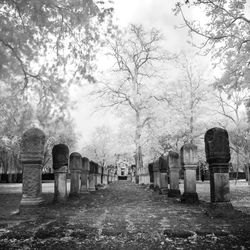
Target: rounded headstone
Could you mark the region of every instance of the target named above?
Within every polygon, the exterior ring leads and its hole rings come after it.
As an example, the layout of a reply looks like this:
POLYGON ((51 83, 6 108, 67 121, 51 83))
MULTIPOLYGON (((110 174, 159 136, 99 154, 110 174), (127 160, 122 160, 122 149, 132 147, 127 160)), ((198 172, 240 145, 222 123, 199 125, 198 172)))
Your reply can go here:
POLYGON ((181 148, 180 154, 181 162, 182 165, 192 165, 197 164, 198 161, 197 156, 197 146, 191 143, 186 143, 188 144, 184 144, 181 148))
POLYGON ((76 170, 80 170, 78 171, 82 170, 82 158, 80 153, 74 152, 70 154, 70 169, 71 171, 74 170, 72 171, 76 170))
POLYGON ((90 163, 88 158, 84 157, 82 157, 82 167, 84 171, 90 171, 90 163))
POLYGON ((154 162, 153 165, 153 170, 154 172, 158 172, 159 170, 159 160, 158 160, 154 162))
POLYGON ((160 156, 159 159, 159 169, 161 173, 168 173, 169 165, 168 167, 168 162, 165 156, 160 156))
POLYGON ((22 163, 36 163, 36 162, 40 163, 42 160, 44 156, 44 155, 45 135, 43 131, 37 128, 33 128, 29 129, 23 134, 21 142, 21 146, 20 159, 22 163))
POLYGON ((210 129, 206 132, 204 140, 205 140, 205 146, 206 158, 208 163, 226 163, 230 161, 230 151, 228 135, 227 131, 224 129, 215 127, 215 128, 210 129))
POLYGON ((56 170, 63 166, 68 166, 69 162, 69 149, 67 145, 63 144, 58 144, 54 146, 52 150, 53 165, 53 169, 56 170))
POLYGON ((90 174, 94 174, 95 172, 95 163, 92 161, 90 161, 90 174))

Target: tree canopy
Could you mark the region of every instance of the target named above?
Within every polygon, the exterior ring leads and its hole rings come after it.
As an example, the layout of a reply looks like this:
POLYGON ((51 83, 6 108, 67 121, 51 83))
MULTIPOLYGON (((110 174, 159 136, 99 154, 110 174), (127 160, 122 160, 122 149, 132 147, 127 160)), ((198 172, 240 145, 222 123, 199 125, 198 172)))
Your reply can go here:
POLYGON ((177 2, 175 10, 176 14, 180 13, 191 34, 196 34, 202 37, 203 39, 200 45, 195 44, 206 53, 211 52, 217 64, 222 62, 224 73, 220 81, 216 81, 217 87, 224 88, 240 89, 245 88, 250 88, 249 82, 250 80, 250 17, 246 10, 246 0, 232 0, 228 1, 224 0, 195 0, 193 1, 177 2), (185 7, 190 7, 195 6, 204 10, 206 20, 206 24, 202 25, 199 20, 190 20, 185 13, 185 7))

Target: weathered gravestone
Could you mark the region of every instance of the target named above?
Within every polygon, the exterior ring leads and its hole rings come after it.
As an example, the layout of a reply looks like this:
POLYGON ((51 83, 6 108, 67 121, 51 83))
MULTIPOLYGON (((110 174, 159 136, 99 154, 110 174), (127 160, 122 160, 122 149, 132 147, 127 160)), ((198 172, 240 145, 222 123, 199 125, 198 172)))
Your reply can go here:
POLYGON ((108 184, 111 183, 111 169, 108 169, 108 178, 107 176, 108 180, 107 178, 108 184))
POLYGON ((128 181, 132 182, 132 174, 131 169, 129 169, 127 179, 128 181))
POLYGON ((131 174, 132 182, 135 183, 136 183, 136 165, 131 165, 131 174))
POLYGON ((37 128, 31 128, 24 133, 22 137, 21 146, 20 161, 22 165, 23 169, 23 177, 22 198, 20 204, 21 206, 30 205, 37 205, 43 202, 43 200, 41 196, 42 188, 41 176, 42 164, 44 157, 45 135, 43 131, 37 128))
POLYGON ((54 201, 62 202, 66 200, 67 198, 67 176, 69 161, 69 149, 67 145, 63 144, 58 144, 53 147, 52 152, 53 166, 55 183, 54 184, 54 201))
POLYGON ((83 157, 82 160, 82 164, 81 181, 81 186, 80 193, 86 193, 90 192, 88 190, 88 185, 89 185, 88 183, 90 166, 89 159, 85 157, 83 157))
POLYGON ((103 174, 102 183, 105 185, 109 184, 108 183, 108 169, 107 168, 103 168, 103 174))
POLYGON ((165 157, 166 156, 160 156, 159 159, 159 163, 160 179, 160 194, 167 194, 168 192, 168 163, 165 157))
POLYGON ((70 195, 71 197, 75 196, 79 196, 80 191, 80 187, 81 183, 80 180, 82 169, 82 158, 80 154, 76 152, 74 152, 70 154, 70 166, 69 164, 70 172, 70 177, 71 181, 70 186, 70 195))
POLYGON ((154 176, 153 167, 153 163, 149 163, 148 166, 149 173, 150 177, 150 185, 153 186, 154 184, 154 176))
POLYGON ((180 197, 179 182, 179 174, 181 166, 180 165, 179 159, 179 155, 178 153, 173 151, 169 151, 168 158, 169 170, 170 184, 170 188, 168 192, 168 197, 180 197))
POLYGON ((94 173, 95 186, 97 189, 98 181, 98 164, 94 162, 94 166, 95 172, 94 171, 95 175, 94 173))
POLYGON ((93 191, 97 190, 95 188, 95 163, 92 161, 90 161, 90 165, 89 178, 89 191, 93 191))
POLYGON ((210 177, 210 194, 212 203, 229 203, 230 201, 229 173, 230 149, 229 144, 228 135, 227 131, 221 128, 212 128, 206 132, 205 137, 205 146, 206 158, 209 165, 210 177))
POLYGON ((159 160, 158 160, 156 161, 155 161, 153 165, 154 179, 154 188, 155 190, 159 190, 160 186, 160 175, 159 164, 159 160))
POLYGON ((184 169, 184 192, 181 197, 181 202, 186 203, 194 203, 198 202, 198 196, 196 190, 196 177, 197 161, 198 163, 197 156, 197 146, 193 144, 189 143, 182 145, 180 156, 181 154, 181 163, 184 169))
POLYGON ((98 185, 102 184, 102 167, 101 166, 97 164, 97 176, 96 174, 97 178, 96 183, 98 185))

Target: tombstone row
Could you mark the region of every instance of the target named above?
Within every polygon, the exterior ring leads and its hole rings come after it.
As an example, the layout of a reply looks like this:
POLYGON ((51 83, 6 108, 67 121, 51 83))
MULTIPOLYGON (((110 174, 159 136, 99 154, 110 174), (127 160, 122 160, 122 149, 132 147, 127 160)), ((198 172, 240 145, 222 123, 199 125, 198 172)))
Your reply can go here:
MULTIPOLYGON (((149 180, 145 180, 146 174, 141 172, 140 183, 147 183, 147 181, 162 194, 166 194, 170 197, 180 197, 182 202, 189 203, 194 203, 198 202, 198 195, 196 191, 196 171, 198 163, 197 154, 197 146, 191 143, 187 143, 182 146, 180 152, 169 151, 167 156, 162 156, 157 160, 148 165, 149 180), (181 168, 184 170, 184 192, 182 196, 179 187, 180 172, 181 168)), ((206 132, 204 140, 205 142, 205 150, 207 163, 209 164, 210 180, 210 199, 212 203, 220 204, 225 204, 230 202, 229 170, 230 151, 228 135, 227 131, 221 128, 212 128, 206 132)))
MULTIPOLYGON (((69 196, 79 196, 80 193, 85 194, 96 190, 99 185, 106 185, 115 180, 115 172, 111 169, 105 169, 93 161, 89 161, 87 157, 82 157, 80 153, 74 152, 69 155, 69 149, 67 145, 63 144, 56 144, 52 150, 52 156, 54 175, 54 200, 59 202, 67 200, 68 195, 67 184, 67 176, 70 171, 70 187, 69 196)), ((24 133, 22 137, 20 158, 23 168, 23 184, 22 197, 20 205, 24 206, 27 205, 37 205, 43 202, 42 195, 42 165, 44 158, 45 135, 43 131, 37 128, 31 128, 24 133)))

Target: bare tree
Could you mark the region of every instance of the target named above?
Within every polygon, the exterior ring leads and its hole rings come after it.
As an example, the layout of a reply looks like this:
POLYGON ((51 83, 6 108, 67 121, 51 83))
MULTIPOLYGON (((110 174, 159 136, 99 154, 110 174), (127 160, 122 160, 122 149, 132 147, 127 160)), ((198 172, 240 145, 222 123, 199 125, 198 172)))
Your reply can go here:
POLYGON ((141 137, 144 126, 149 123, 152 118, 150 114, 150 103, 155 100, 150 87, 151 82, 158 77, 155 66, 167 58, 166 54, 161 49, 160 42, 162 41, 162 37, 159 31, 155 29, 152 29, 148 32, 145 31, 142 26, 131 25, 129 28, 117 35, 114 41, 110 42, 110 50, 108 54, 115 63, 113 67, 113 75, 119 78, 114 82, 105 82, 101 83, 101 88, 95 92, 98 96, 105 99, 105 103, 101 107, 116 107, 125 106, 134 114, 135 122, 135 136, 134 138, 136 150, 135 154, 135 158, 137 169, 143 167, 141 137))

